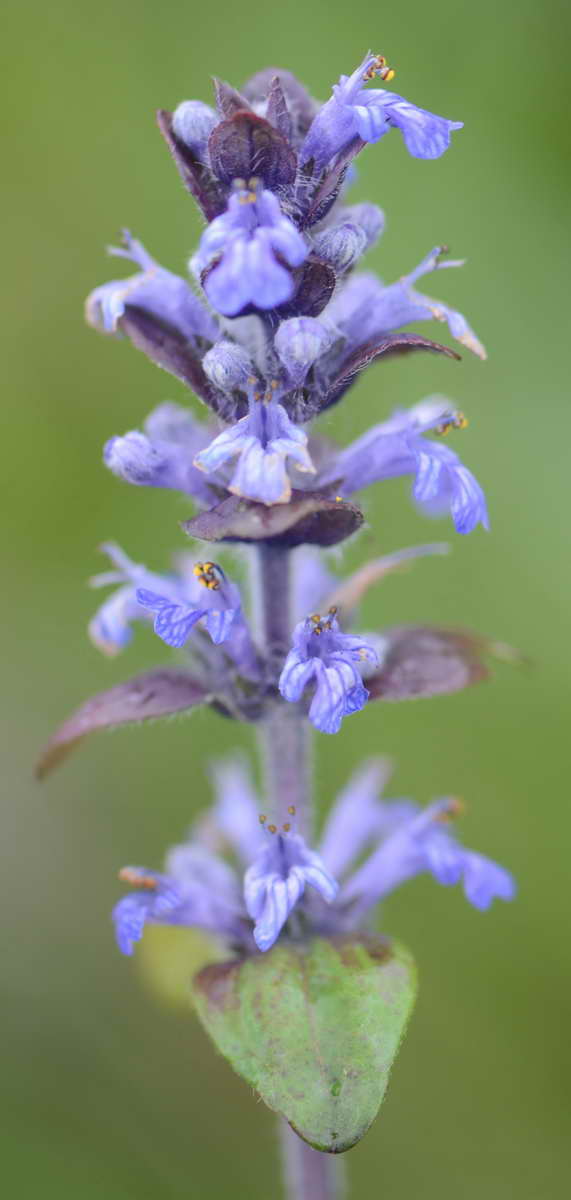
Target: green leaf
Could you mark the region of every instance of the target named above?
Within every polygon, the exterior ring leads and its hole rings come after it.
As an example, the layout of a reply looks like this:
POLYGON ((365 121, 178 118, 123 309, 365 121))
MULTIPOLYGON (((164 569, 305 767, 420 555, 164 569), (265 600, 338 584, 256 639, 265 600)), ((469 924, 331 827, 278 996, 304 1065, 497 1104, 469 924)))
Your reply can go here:
POLYGON ((272 1109, 282 1114, 300 1136, 317 1150, 337 1153, 348 1150, 362 1138, 374 1119, 385 1094, 389 1073, 414 1003, 417 977, 409 951, 391 940, 373 936, 314 939, 307 943, 279 943, 265 955, 208 966, 194 978, 193 992, 200 1019, 220 1051, 272 1109))

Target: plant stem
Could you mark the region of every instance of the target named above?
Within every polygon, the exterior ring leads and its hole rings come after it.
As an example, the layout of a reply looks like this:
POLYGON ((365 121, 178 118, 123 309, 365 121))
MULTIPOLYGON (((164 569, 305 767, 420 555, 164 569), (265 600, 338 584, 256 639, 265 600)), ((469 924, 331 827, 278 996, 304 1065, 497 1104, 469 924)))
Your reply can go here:
POLYGON ((297 1136, 286 1122, 280 1120, 280 1139, 286 1200, 341 1200, 345 1193, 345 1165, 338 1156, 331 1155, 314 1150, 297 1136))
POLYGON ((295 807, 297 830, 309 839, 312 835, 311 772, 310 746, 311 732, 307 718, 299 706, 283 701, 277 690, 277 681, 291 642, 291 556, 288 549, 265 544, 258 548, 255 581, 256 598, 264 640, 264 652, 268 666, 268 688, 275 692, 275 698, 269 702, 266 715, 259 725, 259 737, 262 761, 264 790, 271 819, 279 826, 291 821, 290 808, 295 807))
MULTIPOLYGON (((263 632, 263 649, 267 664, 268 689, 275 697, 269 701, 267 713, 259 725, 259 737, 267 805, 273 821, 279 826, 292 821, 289 809, 295 806, 297 830, 310 840, 312 836, 312 794, 310 749, 311 727, 306 715, 299 705, 288 703, 279 696, 277 684, 282 666, 291 644, 292 621, 291 602, 291 553, 285 548, 265 544, 257 548, 253 580, 253 596, 258 618, 256 624, 263 632)), ((343 1164, 335 1157, 312 1149, 295 1134, 286 1122, 280 1119, 280 1137, 285 1194, 288 1200, 341 1200, 344 1179, 343 1164)))

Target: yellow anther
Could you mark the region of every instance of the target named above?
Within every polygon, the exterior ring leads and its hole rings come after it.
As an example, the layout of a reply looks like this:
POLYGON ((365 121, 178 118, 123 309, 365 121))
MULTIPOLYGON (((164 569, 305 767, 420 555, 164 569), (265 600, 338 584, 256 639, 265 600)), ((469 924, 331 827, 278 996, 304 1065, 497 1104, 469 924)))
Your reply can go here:
POLYGON ((264 814, 259 814, 259 821, 262 826, 265 825, 265 824, 267 820, 267 816, 264 814))
POLYGON ((458 412, 438 426, 436 427, 435 432, 438 436, 447 436, 451 430, 462 430, 468 427, 469 421, 463 413, 458 412))
POLYGON ((296 808, 294 805, 290 805, 287 809, 288 814, 292 816, 295 816, 296 812, 296 808))
POLYGON ((318 636, 327 631, 331 630, 332 626, 332 619, 336 616, 337 610, 337 606, 332 606, 328 611, 328 616, 324 617, 319 614, 313 614, 308 617, 308 620, 311 621, 314 627, 312 633, 318 636))
POLYGON ((209 562, 197 563, 193 568, 193 573, 201 584, 210 590, 218 590, 220 586, 220 581, 218 573, 219 569, 215 563, 209 562))
POLYGON ((276 834, 277 832, 277 827, 275 824, 271 824, 267 826, 268 830, 271 834, 276 834))
POLYGON ((336 503, 337 502, 341 502, 343 501, 343 497, 339 495, 338 494, 335 498, 336 503))
POLYGON ((439 813, 436 819, 440 822, 446 823, 463 813, 465 809, 465 805, 461 797, 451 797, 448 802, 446 809, 439 813))
POLYGON ((328 611, 329 615, 334 616, 336 616, 338 610, 337 606, 334 605, 329 607, 328 611))
POLYGON ((388 66, 386 59, 383 55, 378 55, 362 77, 366 81, 370 81, 376 76, 380 77, 385 82, 389 82, 394 79, 396 73, 394 69, 388 66))
POLYGON ((283 824, 282 828, 285 833, 286 833, 290 832, 291 828, 291 826, 289 822, 283 824))
POLYGON ((125 867, 119 871, 118 877, 120 881, 136 887, 152 890, 156 889, 157 885, 156 879, 150 875, 146 875, 130 867, 125 867))

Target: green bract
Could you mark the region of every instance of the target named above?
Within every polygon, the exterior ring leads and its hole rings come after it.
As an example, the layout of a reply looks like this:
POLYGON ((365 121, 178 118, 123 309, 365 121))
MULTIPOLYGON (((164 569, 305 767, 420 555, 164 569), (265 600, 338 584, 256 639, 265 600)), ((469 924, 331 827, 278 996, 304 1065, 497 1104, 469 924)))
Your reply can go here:
POLYGON ((220 1051, 272 1109, 281 1113, 300 1136, 317 1150, 335 1153, 347 1151, 363 1137, 374 1119, 385 1094, 389 1073, 412 1009, 416 992, 416 970, 408 950, 391 940, 374 936, 354 938, 316 939, 307 943, 279 944, 262 956, 208 966, 195 977, 193 992, 200 1019, 220 1051))

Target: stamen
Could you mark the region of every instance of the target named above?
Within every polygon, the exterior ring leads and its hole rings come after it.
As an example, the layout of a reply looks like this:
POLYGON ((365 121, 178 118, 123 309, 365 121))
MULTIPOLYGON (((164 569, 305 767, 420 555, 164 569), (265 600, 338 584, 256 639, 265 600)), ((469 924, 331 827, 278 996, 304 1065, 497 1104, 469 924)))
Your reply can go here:
POLYGON ((450 797, 447 803, 447 807, 439 813, 435 819, 442 823, 447 823, 462 814, 465 810, 465 804, 461 797, 450 797))
POLYGON ((267 818, 266 814, 259 814, 259 821, 262 826, 264 826, 267 820, 267 818))
POLYGON ((155 890, 157 887, 157 881, 153 876, 147 875, 135 868, 129 867, 124 867, 119 871, 118 876, 119 880, 132 886, 142 888, 149 890, 155 890))
POLYGON ((277 827, 275 824, 271 824, 267 826, 268 831, 272 834, 276 834, 277 832, 277 827))
POLYGON ((396 72, 394 69, 388 66, 386 59, 383 55, 378 55, 363 76, 364 81, 369 81, 378 75, 384 82, 390 82, 395 78, 396 72))
POLYGON ((437 436, 447 436, 452 429, 463 430, 468 427, 469 422, 465 415, 461 412, 458 412, 452 417, 436 427, 435 432, 437 436))
POLYGON ((338 611, 336 606, 332 606, 328 611, 328 617, 322 617, 321 614, 311 614, 308 619, 314 626, 313 633, 317 636, 321 635, 324 632, 330 631, 332 627, 332 623, 338 611))
POLYGON ((295 816, 296 812, 296 808, 294 805, 290 805, 287 809, 288 814, 292 816, 295 816))
POLYGON ((218 590, 220 587, 220 575, 222 575, 221 569, 214 562, 207 562, 203 563, 197 563, 193 568, 193 573, 200 583, 209 590, 218 590))
POLYGON ((291 828, 291 823, 287 822, 282 825, 283 832, 288 833, 290 832, 291 828))

